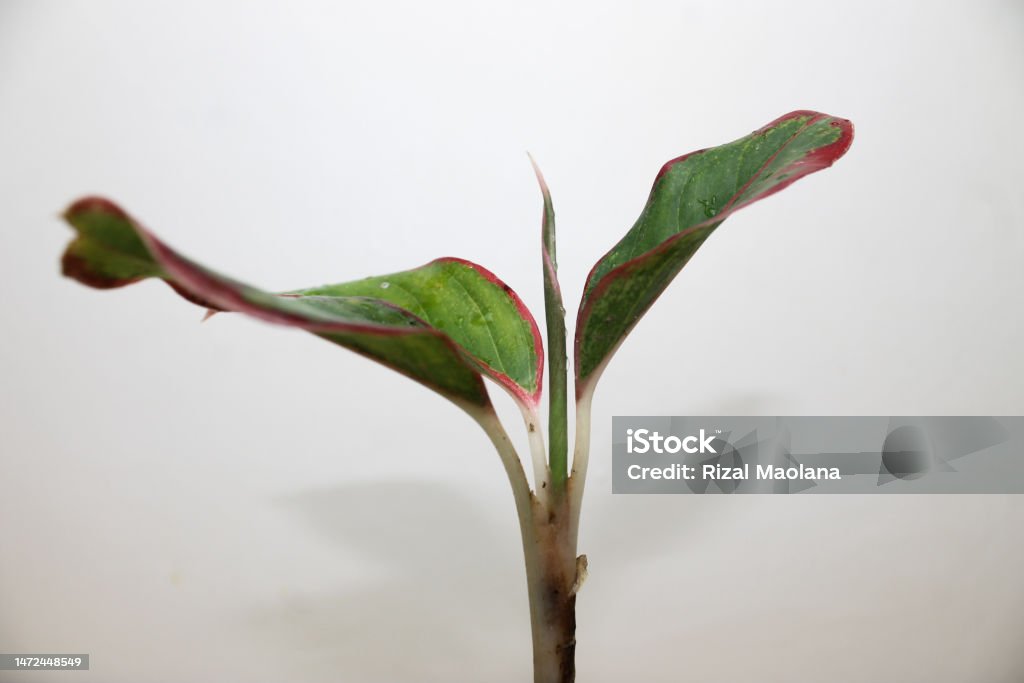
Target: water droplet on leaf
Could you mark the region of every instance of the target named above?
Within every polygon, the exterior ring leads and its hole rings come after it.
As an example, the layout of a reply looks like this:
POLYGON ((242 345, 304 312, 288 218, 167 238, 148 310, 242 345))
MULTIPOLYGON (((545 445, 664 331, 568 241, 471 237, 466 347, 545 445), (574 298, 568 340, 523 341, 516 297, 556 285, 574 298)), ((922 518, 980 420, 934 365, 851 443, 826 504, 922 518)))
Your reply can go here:
POLYGON ((709 218, 714 216, 718 213, 717 200, 717 195, 712 195, 711 199, 698 199, 697 202, 703 206, 705 216, 709 218))

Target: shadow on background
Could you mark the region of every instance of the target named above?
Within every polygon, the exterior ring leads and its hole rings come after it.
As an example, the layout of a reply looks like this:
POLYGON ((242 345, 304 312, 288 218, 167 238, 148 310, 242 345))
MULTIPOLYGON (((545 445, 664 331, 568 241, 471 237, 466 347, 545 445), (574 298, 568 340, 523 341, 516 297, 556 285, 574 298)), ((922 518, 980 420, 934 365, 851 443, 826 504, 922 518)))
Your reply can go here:
MULTIPOLYGON (((371 681, 522 681, 532 677, 528 610, 519 534, 513 525, 500 523, 498 515, 512 515, 510 498, 488 510, 447 483, 399 480, 352 484, 305 492, 279 500, 282 508, 318 532, 341 551, 361 555, 380 570, 373 578, 341 586, 336 593, 320 596, 293 594, 248 616, 246 622, 263 640, 290 659, 297 678, 371 681)), ((594 492, 585 505, 586 548, 603 583, 617 584, 616 575, 628 574, 627 566, 677 544, 680 538, 701 516, 695 498, 674 496, 612 496, 594 492)))

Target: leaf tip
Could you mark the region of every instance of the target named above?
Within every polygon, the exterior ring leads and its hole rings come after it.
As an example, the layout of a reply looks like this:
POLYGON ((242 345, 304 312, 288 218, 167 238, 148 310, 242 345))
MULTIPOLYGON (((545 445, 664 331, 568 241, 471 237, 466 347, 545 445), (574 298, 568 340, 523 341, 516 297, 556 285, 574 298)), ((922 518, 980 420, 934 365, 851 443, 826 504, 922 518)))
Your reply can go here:
POLYGON ((536 161, 530 152, 527 151, 527 155, 533 169, 539 185, 545 198, 549 197, 550 193, 547 183, 536 161))
POLYGON ((83 214, 92 213, 104 213, 113 215, 122 220, 131 220, 126 212, 112 201, 100 196, 85 196, 75 201, 63 212, 62 217, 68 222, 73 224, 74 220, 83 214))
POLYGON ((840 129, 840 137, 837 143, 841 146, 837 149, 833 160, 837 159, 845 154, 852 144, 855 134, 854 124, 851 120, 834 116, 829 125, 840 129))

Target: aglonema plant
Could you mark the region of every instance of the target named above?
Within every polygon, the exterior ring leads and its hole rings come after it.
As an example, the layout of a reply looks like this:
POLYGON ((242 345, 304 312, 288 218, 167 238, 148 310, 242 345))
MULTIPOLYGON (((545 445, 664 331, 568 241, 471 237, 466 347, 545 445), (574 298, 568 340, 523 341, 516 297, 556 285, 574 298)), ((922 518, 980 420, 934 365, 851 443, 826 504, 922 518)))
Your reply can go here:
POLYGON ((543 197, 542 259, 548 351, 549 419, 546 447, 539 417, 545 354, 538 326, 527 308, 511 288, 482 266, 457 258, 441 258, 418 268, 344 283, 270 293, 221 275, 176 252, 115 204, 98 196, 74 202, 63 216, 77 233, 63 254, 62 273, 94 288, 115 288, 152 278, 163 280, 182 297, 213 312, 241 312, 269 322, 302 329, 379 362, 427 386, 457 405, 481 426, 494 445, 510 483, 521 530, 528 587, 535 683, 564 683, 575 680, 575 597, 586 575, 586 558, 576 549, 590 446, 590 409, 595 386, 613 354, 646 311, 709 236, 732 213, 828 166, 848 150, 854 134, 850 121, 811 111, 795 111, 734 142, 675 158, 662 166, 639 218, 627 234, 596 263, 587 278, 576 322, 574 346, 575 396, 575 437, 571 467, 568 455, 568 412, 565 314, 557 276, 554 210, 548 188, 535 166, 543 197), (489 399, 484 376, 509 393, 521 410, 532 458, 533 486, 489 399))

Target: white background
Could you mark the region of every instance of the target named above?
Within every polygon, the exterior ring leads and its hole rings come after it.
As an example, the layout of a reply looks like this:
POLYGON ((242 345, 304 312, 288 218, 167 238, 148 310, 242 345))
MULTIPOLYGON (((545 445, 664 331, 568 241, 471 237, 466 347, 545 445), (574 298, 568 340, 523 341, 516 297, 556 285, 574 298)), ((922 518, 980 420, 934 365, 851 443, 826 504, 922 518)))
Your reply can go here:
POLYGON ((1019 681, 1024 674, 1023 497, 612 497, 608 475, 612 414, 1023 414, 1024 172, 1024 10, 1017 2, 797 3, 150 2, 2 0, 0 7, 0 273, 4 310, 0 341, 0 652, 91 652, 90 673, 0 673, 1 681, 194 681, 514 682, 530 680, 528 618, 515 515, 501 468, 479 429, 455 408, 404 378, 310 336, 227 315, 208 322, 159 283, 97 293, 58 276, 58 257, 70 234, 56 214, 86 192, 110 195, 183 252, 250 282, 278 290, 406 269, 445 254, 470 258, 497 272, 540 314, 539 195, 524 152, 532 151, 546 173, 558 209, 562 281, 572 311, 590 265, 632 225, 661 162, 690 150, 730 141, 795 108, 817 109, 854 120, 857 136, 850 153, 833 167, 732 218, 713 236, 621 349, 597 393, 592 473, 581 542, 593 572, 579 600, 579 681, 1019 681))

